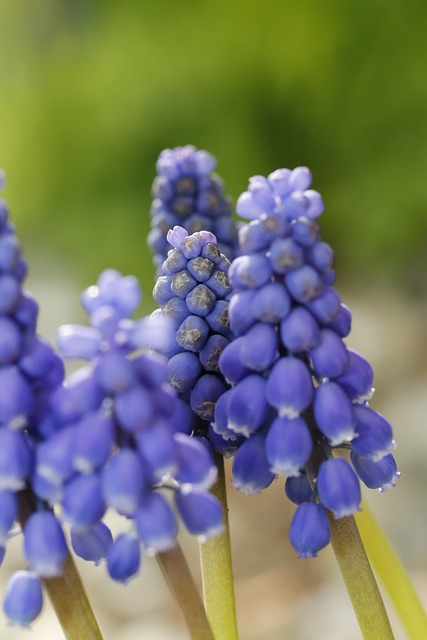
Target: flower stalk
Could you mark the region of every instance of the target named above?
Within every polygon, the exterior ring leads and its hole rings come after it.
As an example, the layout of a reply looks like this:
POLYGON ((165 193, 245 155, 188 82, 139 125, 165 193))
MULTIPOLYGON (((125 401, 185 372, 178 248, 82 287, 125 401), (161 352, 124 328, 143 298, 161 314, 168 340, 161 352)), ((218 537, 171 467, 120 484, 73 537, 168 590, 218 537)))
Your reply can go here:
POLYGON ((215 458, 218 470, 218 479, 212 490, 213 494, 219 499, 223 507, 226 528, 223 533, 200 545, 200 552, 204 598, 207 615, 213 629, 215 640, 238 640, 234 588, 227 502, 224 463, 223 456, 216 454, 215 458))
POLYGON ((366 503, 362 503, 362 511, 355 516, 358 528, 367 553, 398 614, 399 615, 408 635, 411 640, 422 640, 427 637, 427 615, 404 568, 366 503))
POLYGON ((213 634, 204 609, 202 600, 191 573, 183 553, 180 547, 177 546, 167 551, 156 554, 156 558, 166 582, 180 609, 185 621, 191 640, 216 640, 213 634))

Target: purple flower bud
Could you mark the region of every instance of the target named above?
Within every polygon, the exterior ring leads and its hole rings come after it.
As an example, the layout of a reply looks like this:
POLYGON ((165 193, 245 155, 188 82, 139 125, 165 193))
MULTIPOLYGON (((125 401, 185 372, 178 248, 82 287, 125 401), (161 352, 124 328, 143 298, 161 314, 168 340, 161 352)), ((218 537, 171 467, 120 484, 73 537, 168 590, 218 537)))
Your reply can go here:
POLYGON ((30 570, 34 571, 37 575, 47 578, 58 576, 62 574, 62 568, 68 553, 68 550, 64 534, 60 525, 54 514, 48 511, 38 511, 30 515, 24 527, 24 553, 29 565, 30 570))
POLYGON ((210 260, 201 256, 190 259, 187 266, 188 271, 194 279, 198 282, 204 282, 209 281, 211 277, 215 267, 214 263, 210 260))
POLYGON ((210 489, 217 479, 217 469, 208 442, 204 442, 200 439, 177 433, 174 437, 177 449, 178 461, 178 468, 174 475, 174 479, 179 483, 183 485, 183 490, 192 489, 203 491, 210 489))
POLYGON ((73 441, 71 445, 72 449, 72 465, 74 469, 82 473, 90 473, 104 465, 107 461, 109 457, 115 441, 115 427, 111 418, 100 413, 90 413, 81 420, 72 431, 73 441))
POLYGON ((333 512, 335 518, 339 518, 351 515, 360 509, 361 493, 358 479, 351 466, 344 458, 334 458, 323 462, 320 467, 317 482, 320 500, 325 507, 333 512))
MULTIPOLYGON (((155 484, 162 480, 165 476, 174 475, 178 467, 178 457, 177 450, 174 438, 174 431, 171 427, 168 421, 163 421, 158 419, 151 425, 138 432, 135 437, 139 455, 147 476, 155 484)), ((185 427, 181 422, 180 426, 185 427)))
POLYGON ((334 382, 325 382, 316 389, 313 408, 317 425, 333 446, 340 444, 345 441, 350 440, 355 436, 355 422, 352 403, 345 392, 339 385, 334 382))
POLYGON ((315 269, 307 264, 306 264, 293 270, 286 274, 285 278, 285 282, 288 289, 293 298, 298 302, 303 303, 308 303, 322 294, 324 290, 324 285, 319 275, 315 269))
POLYGON ((265 448, 265 442, 266 438, 264 434, 254 434, 239 447, 234 457, 232 469, 233 477, 233 484, 236 489, 248 495, 253 495, 258 493, 271 484, 275 477, 270 468, 270 464, 267 458, 265 448))
POLYGON ((256 374, 252 374, 241 381, 233 388, 228 407, 228 428, 238 434, 242 434, 248 437, 255 431, 260 428, 267 414, 268 408, 266 397, 266 384, 264 379, 256 374))
POLYGON ((241 338, 240 349, 240 360, 243 365, 253 371, 262 372, 269 368, 277 356, 278 340, 278 336, 274 327, 270 324, 258 322, 241 338))
POLYGON ((331 537, 330 526, 325 508, 321 505, 310 502, 304 502, 297 507, 292 520, 290 528, 290 540, 292 545, 297 552, 299 558, 308 558, 317 556, 317 552, 329 544, 331 537))
POLYGON ((306 502, 310 502, 313 492, 313 491, 306 473, 301 473, 300 475, 288 477, 285 483, 285 491, 287 496, 293 503, 298 505, 306 502))
POLYGON ((274 196, 272 192, 272 188, 267 179, 262 176, 252 176, 249 181, 249 190, 254 200, 258 205, 262 207, 263 211, 269 211, 273 209, 275 205, 275 200, 274 196))
POLYGON ((200 376, 202 368, 199 358, 196 354, 188 351, 184 351, 173 356, 168 362, 169 383, 177 392, 182 393, 191 389, 200 376))
POLYGON ((187 238, 189 234, 188 234, 187 230, 182 227, 177 225, 167 232, 167 237, 166 235, 167 240, 174 248, 179 249, 183 241, 187 238))
POLYGON ((253 301, 257 292, 254 290, 248 289, 250 290, 240 291, 232 295, 229 305, 229 312, 230 328, 236 336, 241 336, 255 323, 256 319, 254 313, 253 301))
POLYGON ((92 526, 101 519, 105 511, 105 504, 102 497, 100 477, 94 473, 85 475, 78 476, 70 481, 65 487, 62 500, 62 515, 64 520, 75 527, 83 528, 87 528, 92 526))
POLYGON ((330 329, 336 332, 340 337, 344 338, 349 335, 351 329, 352 317, 351 313, 349 309, 345 304, 341 303, 338 312, 335 316, 327 325, 330 329))
POLYGON ((9 430, 8 428, 0 427, 0 490, 5 491, 18 491, 24 488, 27 480, 31 472, 33 463, 33 455, 29 448, 26 437, 23 433, 9 430))
POLYGON ((391 425, 382 415, 367 406, 355 406, 354 411, 356 422, 356 433, 355 437, 352 441, 352 449, 360 456, 367 457, 375 461, 381 460, 384 456, 388 455, 395 446, 391 425))
POLYGON ((291 307, 291 301, 288 293, 281 283, 276 282, 267 284, 257 291, 252 301, 252 311, 257 320, 268 323, 275 324, 287 316, 291 307))
POLYGON ((226 300, 220 300, 222 299, 216 301, 214 305, 212 310, 205 318, 209 326, 212 331, 223 335, 228 338, 231 335, 229 317, 228 312, 229 306, 229 302, 226 300))
POLYGON ((370 398, 372 396, 373 370, 369 362, 354 350, 348 348, 348 356, 349 358, 348 365, 341 375, 336 378, 336 380, 352 400, 360 402, 370 398))
POLYGON ((19 326, 16 322, 7 317, 0 317, 0 366, 2 366, 14 363, 19 358, 23 344, 23 338, 19 326))
POLYGON ((72 526, 70 530, 71 545, 76 555, 87 561, 93 562, 95 565, 99 565, 101 560, 105 558, 109 549, 113 542, 111 531, 101 520, 88 528, 83 529, 79 527, 72 526))
POLYGON ((297 167, 292 170, 289 177, 289 185, 292 190, 299 190, 303 191, 308 188, 311 184, 312 180, 312 175, 310 170, 306 167, 302 166, 303 167, 297 167))
POLYGON ((199 378, 191 392, 190 397, 190 405, 195 414, 202 418, 203 420, 212 421, 214 414, 214 410, 215 404, 219 397, 223 394, 226 389, 225 385, 220 378, 212 374, 205 374, 199 378))
POLYGON ((0 490, 0 547, 6 544, 8 537, 8 533, 17 517, 18 513, 18 505, 15 493, 11 491, 0 490))
POLYGON ((114 408, 115 416, 120 425, 125 431, 133 433, 149 425, 153 418, 154 414, 153 400, 150 392, 146 390, 143 386, 137 385, 117 395, 115 399, 114 408))
MULTIPOLYGON (((292 223, 291 229, 293 239, 303 247, 308 248, 312 246, 319 241, 321 230, 319 223, 312 219, 310 219, 305 215, 309 204, 304 194, 293 193, 290 199, 293 205, 292 209, 300 210, 301 212, 298 216, 294 215, 295 219, 292 223)), ((289 206, 286 213, 289 217, 289 206)))
POLYGON ((281 339, 285 347, 291 352, 298 353, 310 350, 317 346, 320 340, 320 332, 319 325, 310 312, 300 306, 296 306, 291 311, 287 317, 282 320, 280 327, 280 333, 281 339))
POLYGON ((180 298, 185 299, 188 294, 192 291, 197 284, 197 280, 192 276, 186 268, 175 273, 171 276, 171 283, 170 288, 174 295, 180 298))
POLYGON ((368 488, 384 491, 389 487, 394 487, 401 474, 397 470, 397 464, 392 454, 389 454, 374 462, 371 458, 359 456, 355 451, 351 451, 350 457, 356 472, 359 477, 368 488))
POLYGON ((214 334, 209 337, 205 345, 201 350, 199 355, 200 359, 200 362, 205 370, 215 372, 219 372, 219 364, 218 366, 219 359, 223 351, 230 341, 221 335, 214 334))
POLYGON ((228 274, 231 286, 237 288, 246 289, 257 288, 267 283, 270 279, 272 275, 272 268, 268 259, 264 256, 257 254, 253 254, 246 256, 241 256, 235 259, 231 265, 228 274))
POLYGON ((66 427, 55 433, 49 438, 39 444, 36 450, 36 471, 37 475, 46 479, 56 485, 61 485, 71 477, 74 473, 75 469, 73 465, 73 451, 76 440, 76 432, 74 427, 66 427))
POLYGON ((138 538, 142 541, 146 548, 147 555, 151 556, 161 552, 166 551, 176 546, 177 525, 175 516, 169 504, 162 495, 156 492, 149 492, 145 497, 143 502, 135 517, 138 538))
POLYGON ((341 300, 339 295, 335 290, 328 286, 317 298, 309 300, 307 303, 307 307, 317 320, 323 324, 327 324, 329 328, 333 328, 332 324, 331 324, 340 312, 341 306, 341 300))
POLYGON ((299 267, 304 264, 304 249, 291 238, 278 238, 272 242, 270 247, 269 256, 274 272, 278 274, 285 274, 299 267))
POLYGON ((25 423, 34 406, 34 393, 26 378, 21 374, 17 368, 13 367, 4 367, 0 369, 0 425, 20 426, 25 423))
POLYGON ((280 417, 296 418, 302 411, 308 407, 312 400, 314 391, 311 375, 307 367, 301 359, 290 357, 279 358, 273 367, 267 381, 266 388, 266 396, 269 404, 277 409, 280 417))
POLYGON ((176 340, 179 345, 188 351, 199 352, 206 342, 209 334, 209 327, 206 321, 197 315, 190 315, 182 322, 177 331, 176 340))
POLYGON ((115 509, 118 513, 129 517, 134 516, 140 505, 144 495, 148 489, 142 463, 137 453, 133 449, 125 448, 116 453, 111 459, 109 463, 103 470, 101 477, 101 488, 103 499, 108 506, 115 509))
POLYGON ((313 190, 307 190, 304 192, 304 196, 308 202, 308 205, 305 211, 306 216, 311 219, 315 218, 319 216, 323 213, 324 209, 324 205, 323 200, 321 196, 317 191, 313 190))
POLYGON ((191 313, 203 317, 210 313, 216 300, 216 296, 206 284, 199 284, 191 290, 186 297, 186 304, 191 313))
POLYGON ((275 171, 268 176, 268 180, 272 186, 275 193, 282 198, 287 196, 293 189, 294 177, 291 185, 290 180, 292 173, 290 169, 283 168, 275 171))
POLYGON ((91 327, 70 324, 63 325, 56 331, 56 340, 58 348, 62 356, 66 358, 78 358, 90 360, 98 354, 101 345, 102 337, 98 330, 91 327))
POLYGON ((312 448, 312 440, 311 435, 306 423, 302 417, 293 419, 285 418, 278 418, 274 420, 267 433, 265 446, 267 458, 270 464, 270 468, 273 473, 288 476, 299 476, 301 468, 305 465, 311 454, 312 448))
POLYGON ((263 212, 264 208, 258 203, 250 192, 246 191, 241 194, 238 199, 236 205, 236 210, 239 216, 245 219, 254 219, 258 217, 263 212))
POLYGON ((43 596, 42 587, 40 579, 35 573, 28 571, 16 571, 8 581, 4 598, 3 607, 5 613, 8 619, 11 624, 23 627, 28 627, 38 616, 42 610, 43 602, 43 596))
POLYGON ((153 293, 153 298, 157 304, 162 305, 166 304, 170 299, 174 297, 174 294, 171 288, 172 276, 160 276, 157 280, 154 286, 153 293))
POLYGON ((175 493, 175 502, 177 509, 189 532, 194 535, 198 536, 200 542, 205 542, 215 536, 223 533, 225 529, 221 504, 218 499, 211 494, 203 491, 179 491, 175 493))
POLYGON ((320 333, 320 341, 318 345, 310 351, 310 357, 313 368, 318 377, 334 378, 344 372, 348 364, 349 360, 347 349, 342 340, 336 333, 328 329, 323 329, 320 333))
POLYGON ((139 571, 141 558, 140 547, 140 543, 135 535, 127 533, 123 533, 118 535, 109 549, 106 557, 108 573, 112 579, 120 583, 126 584, 129 580, 137 575, 139 571))

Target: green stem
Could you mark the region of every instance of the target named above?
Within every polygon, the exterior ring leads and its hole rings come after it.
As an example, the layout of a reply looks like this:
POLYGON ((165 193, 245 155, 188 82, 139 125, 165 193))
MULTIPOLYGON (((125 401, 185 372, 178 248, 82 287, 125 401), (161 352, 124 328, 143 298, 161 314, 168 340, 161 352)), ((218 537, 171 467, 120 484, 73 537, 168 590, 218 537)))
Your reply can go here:
MULTIPOLYGON (((337 519, 328 511, 332 537, 332 546, 359 624, 364 640, 393 640, 394 636, 383 601, 369 562, 353 516, 349 516, 337 519)), ((321 447, 316 445, 306 468, 312 487, 318 475, 318 471, 321 464, 327 457, 321 447)))
POLYGON ((367 552, 376 571, 391 599, 411 640, 424 640, 427 636, 427 616, 410 580, 404 568, 366 503, 362 503, 362 512, 356 514, 356 521, 367 552))
POLYGON ((332 534, 332 546, 351 600, 363 637, 367 640, 392 640, 394 637, 384 604, 367 557, 363 544, 358 531, 354 517, 350 516, 338 519, 334 519, 331 513, 329 516, 332 534))
POLYGON ((178 546, 170 550, 157 554, 156 558, 165 579, 172 594, 175 598, 183 616, 192 640, 215 640, 214 636, 205 612, 200 594, 195 584, 191 573, 181 548, 178 546))
MULTIPOLYGON (((80 577, 71 555, 68 554, 63 567, 63 572, 61 576, 42 580, 67 640, 102 640, 102 636, 80 577)), ((34 497, 28 489, 19 494, 20 514, 19 520, 22 528, 29 517, 35 510, 34 497)))
POLYGON ((228 512, 223 455, 216 454, 216 462, 218 470, 218 480, 211 492, 220 500, 223 507, 226 529, 223 533, 202 544, 200 548, 203 588, 206 611, 212 627, 216 640, 238 640, 236 617, 233 575, 232 570, 231 549, 229 529, 228 512))

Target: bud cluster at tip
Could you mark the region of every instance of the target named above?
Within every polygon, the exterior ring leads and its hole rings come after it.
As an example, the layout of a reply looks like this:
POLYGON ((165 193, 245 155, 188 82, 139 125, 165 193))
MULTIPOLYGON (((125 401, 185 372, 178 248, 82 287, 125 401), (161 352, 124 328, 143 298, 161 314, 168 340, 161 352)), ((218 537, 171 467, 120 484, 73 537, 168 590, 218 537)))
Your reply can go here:
POLYGON ((153 199, 151 210, 151 230, 148 237, 148 244, 153 254, 156 266, 160 267, 166 258, 168 250, 167 232, 176 225, 185 227, 189 234, 204 230, 215 234, 221 251, 231 260, 235 254, 237 231, 232 217, 233 211, 231 199, 225 195, 223 183, 220 177, 213 172, 217 160, 207 151, 197 149, 191 145, 171 149, 165 149, 159 156, 156 167, 158 174, 153 183, 152 191, 153 199))
POLYGON ((352 514, 360 508, 360 479, 369 487, 382 490, 395 484, 398 474, 392 452, 394 444, 390 423, 367 404, 372 395, 373 371, 368 362, 358 353, 345 345, 344 339, 351 331, 351 314, 334 288, 333 249, 321 239, 321 228, 317 220, 324 208, 320 194, 310 189, 311 173, 305 166, 293 170, 281 169, 265 177, 255 176, 237 202, 237 214, 251 221, 239 229, 239 256, 233 261, 229 270, 230 283, 233 288, 229 306, 230 327, 235 337, 219 357, 219 368, 231 386, 216 403, 213 430, 224 438, 240 436, 244 439, 233 459, 233 482, 237 488, 249 494, 258 492, 269 485, 277 475, 287 476, 286 493, 298 506, 290 531, 291 542, 301 557, 310 557, 329 542, 330 530, 325 508, 331 510, 336 518, 352 514), (325 457, 312 488, 305 471, 315 447, 322 447, 325 457), (333 457, 332 451, 341 446, 351 449, 350 460, 333 457))

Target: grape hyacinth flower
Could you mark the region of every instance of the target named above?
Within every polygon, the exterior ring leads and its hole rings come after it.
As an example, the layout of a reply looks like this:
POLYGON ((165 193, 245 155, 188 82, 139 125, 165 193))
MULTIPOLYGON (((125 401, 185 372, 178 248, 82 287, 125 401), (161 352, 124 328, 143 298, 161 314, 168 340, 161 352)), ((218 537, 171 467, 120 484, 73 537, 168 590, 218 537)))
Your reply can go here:
POLYGON ((371 366, 360 354, 346 346, 344 340, 350 332, 351 314, 334 288, 333 250, 321 237, 321 228, 317 219, 325 209, 320 194, 310 188, 312 174, 305 166, 293 170, 279 169, 266 178, 259 176, 251 177, 248 190, 238 198, 237 214, 251 221, 240 228, 238 256, 229 267, 229 278, 233 291, 230 297, 229 312, 230 327, 235 337, 224 349, 219 359, 219 368, 232 387, 226 394, 226 401, 218 401, 212 428, 219 435, 230 432, 245 439, 235 455, 233 467, 233 482, 237 488, 250 494, 266 488, 277 474, 287 476, 286 492, 298 507, 291 525, 290 540, 300 557, 312 557, 330 541, 330 532, 326 508, 338 519, 358 511, 361 498, 359 478, 369 487, 383 489, 394 484, 398 474, 392 451, 394 444, 390 423, 367 404, 372 395, 373 372, 371 366), (350 462, 333 454, 341 448, 351 450, 350 462))
POLYGON ((207 539, 223 528, 220 503, 208 491, 216 478, 216 470, 211 453, 202 441, 193 441, 188 434, 175 433, 174 423, 178 400, 174 390, 169 384, 166 358, 149 347, 170 344, 172 325, 165 317, 130 319, 142 299, 137 279, 110 269, 101 274, 96 285, 83 291, 81 302, 89 317, 90 326, 64 325, 57 330, 58 349, 65 357, 85 359, 89 364, 72 373, 50 398, 51 435, 37 448, 34 474, 37 497, 60 510, 63 522, 71 528, 71 545, 77 555, 96 564, 106 557, 108 573, 112 579, 125 583, 140 572, 141 544, 149 556, 175 547, 179 516, 191 533, 207 539), (186 496, 189 491, 197 495, 201 504, 215 502, 216 508, 207 508, 205 517, 198 529, 194 528, 192 511, 179 508, 180 495, 186 496), (124 518, 125 528, 114 540, 103 518, 109 508, 124 518), (164 496, 168 492, 177 496, 172 503, 164 496))
MULTIPOLYGON (((33 472, 37 448, 44 438, 49 420, 49 398, 62 383, 64 375, 63 363, 47 342, 36 334, 38 306, 32 296, 22 289, 27 268, 13 224, 9 220, 7 204, 0 198, 0 549, 3 558, 7 548, 7 542, 20 518, 20 507, 34 501, 33 472)), ((28 571, 16 571, 9 580, 4 599, 4 612, 12 624, 27 626, 36 618, 42 608, 43 598, 40 578, 60 575, 68 551, 61 525, 52 512, 46 509, 42 503, 35 503, 36 510, 26 520, 22 519, 24 554, 28 563, 28 571)))
MULTIPOLYGON (((229 261, 219 250, 216 237, 207 230, 190 234, 182 227, 176 226, 166 235, 172 248, 162 267, 163 275, 158 278, 153 291, 154 300, 160 305, 159 313, 173 324, 174 332, 169 343, 160 349, 168 358, 169 382, 178 394, 178 403, 189 405, 191 410, 186 420, 182 421, 178 428, 186 433, 209 437, 209 423, 213 420, 215 404, 229 386, 218 368, 218 360, 232 338, 228 317, 228 309, 231 290, 228 278, 229 261)), ((238 437, 229 430, 230 437, 228 445, 223 439, 223 433, 219 434, 215 446, 225 453, 236 445, 238 437)))
POLYGON ((225 195, 223 183, 220 177, 213 172, 217 160, 207 151, 197 149, 191 145, 162 150, 156 165, 158 174, 153 183, 152 191, 153 199, 151 210, 151 230, 148 237, 148 244, 153 255, 156 266, 160 268, 167 256, 168 249, 167 232, 176 225, 184 227, 190 235, 203 230, 214 233, 217 238, 220 249, 229 259, 234 258, 237 238, 236 226, 233 220, 233 209, 231 199, 225 195))

